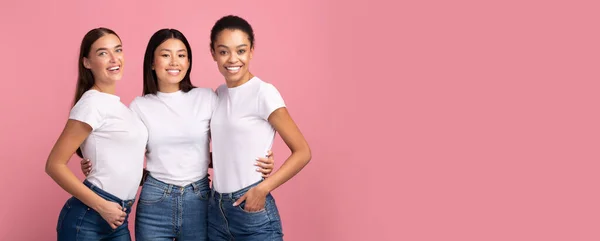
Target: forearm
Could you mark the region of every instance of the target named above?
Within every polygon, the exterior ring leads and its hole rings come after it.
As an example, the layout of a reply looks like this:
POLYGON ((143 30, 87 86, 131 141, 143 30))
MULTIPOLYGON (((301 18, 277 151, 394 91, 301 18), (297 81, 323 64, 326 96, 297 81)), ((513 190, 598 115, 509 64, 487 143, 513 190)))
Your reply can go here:
POLYGON ((46 168, 47 174, 60 186, 66 191, 81 201, 88 206, 94 209, 94 210, 98 210, 101 203, 105 200, 84 185, 71 171, 65 164, 48 164, 46 168))
POLYGON ((302 150, 293 152, 290 156, 279 169, 268 178, 267 178, 257 186, 267 192, 271 192, 289 180, 293 177, 298 173, 307 165, 311 158, 311 154, 308 148, 306 150, 302 150))

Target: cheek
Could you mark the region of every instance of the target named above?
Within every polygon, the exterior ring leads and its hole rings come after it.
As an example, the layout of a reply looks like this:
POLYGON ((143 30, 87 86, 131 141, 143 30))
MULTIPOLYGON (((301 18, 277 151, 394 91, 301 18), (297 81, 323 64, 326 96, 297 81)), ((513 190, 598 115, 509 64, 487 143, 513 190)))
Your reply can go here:
POLYGON ((105 67, 106 64, 104 62, 96 60, 97 61, 94 61, 90 63, 91 69, 92 71, 96 71, 97 72, 102 71, 105 67))
POLYGON ((165 65, 164 61, 160 58, 155 58, 154 60, 154 64, 155 68, 163 68, 165 65))
POLYGON ((221 58, 217 57, 217 61, 216 59, 218 65, 221 66, 223 66, 226 62, 226 60, 224 58, 220 57, 221 58))

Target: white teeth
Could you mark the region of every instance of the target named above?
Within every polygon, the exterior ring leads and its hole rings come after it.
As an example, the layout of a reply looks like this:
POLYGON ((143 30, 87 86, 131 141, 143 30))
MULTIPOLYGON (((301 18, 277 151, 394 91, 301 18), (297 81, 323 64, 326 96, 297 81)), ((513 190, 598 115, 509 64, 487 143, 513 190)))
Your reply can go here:
POLYGON ((118 70, 119 68, 117 65, 116 67, 112 67, 107 70, 113 71, 114 70, 118 70))
POLYGON ((178 73, 181 71, 179 70, 167 70, 167 72, 172 73, 178 73))
POLYGON ((228 70, 236 71, 240 69, 242 67, 227 67, 228 70))

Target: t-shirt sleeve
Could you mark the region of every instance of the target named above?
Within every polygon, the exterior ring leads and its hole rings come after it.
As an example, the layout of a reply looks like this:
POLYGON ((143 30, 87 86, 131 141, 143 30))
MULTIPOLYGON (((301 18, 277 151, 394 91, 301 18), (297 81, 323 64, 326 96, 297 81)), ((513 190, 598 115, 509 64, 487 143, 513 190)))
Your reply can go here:
POLYGON ((134 114, 137 118, 142 119, 141 116, 141 111, 138 104, 137 97, 130 103, 129 108, 134 114))
POLYGON ((216 92, 217 91, 210 91, 211 93, 210 92, 211 108, 211 113, 215 113, 214 112, 218 104, 218 96, 216 92))
POLYGON ((99 128, 103 123, 103 116, 100 108, 101 104, 98 98, 88 97, 80 99, 70 111, 69 119, 80 121, 85 123, 91 126, 93 130, 99 128))
POLYGON ((271 84, 265 83, 261 88, 259 99, 259 114, 263 119, 268 120, 271 113, 280 108, 285 107, 284 101, 278 90, 271 84))

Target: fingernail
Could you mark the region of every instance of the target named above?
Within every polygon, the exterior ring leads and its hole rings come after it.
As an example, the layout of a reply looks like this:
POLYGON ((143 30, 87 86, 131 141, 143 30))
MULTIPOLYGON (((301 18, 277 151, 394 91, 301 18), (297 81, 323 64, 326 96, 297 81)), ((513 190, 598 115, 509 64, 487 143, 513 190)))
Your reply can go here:
POLYGON ((259 167, 258 169, 257 167, 256 171, 260 171, 259 167))
POLYGON ((254 165, 257 166, 260 164, 257 162, 256 161, 254 165))
POLYGON ((259 159, 259 157, 255 157, 257 158, 254 160, 258 161, 259 159))

